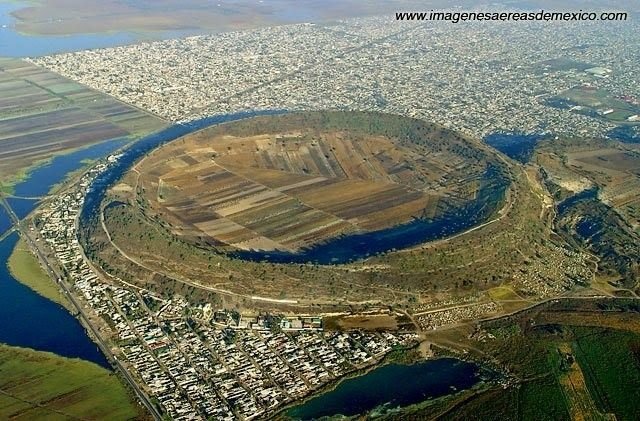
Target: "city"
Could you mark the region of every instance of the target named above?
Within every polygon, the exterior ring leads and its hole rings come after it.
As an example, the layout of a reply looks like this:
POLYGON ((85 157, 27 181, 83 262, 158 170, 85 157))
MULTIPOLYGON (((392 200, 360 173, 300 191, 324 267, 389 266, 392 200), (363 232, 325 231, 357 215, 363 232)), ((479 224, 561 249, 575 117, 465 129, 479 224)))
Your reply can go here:
POLYGON ((72 189, 58 196, 40 211, 36 219, 39 235, 53 252, 68 279, 58 279, 60 285, 69 284, 81 301, 82 311, 98 329, 94 331, 119 367, 130 374, 151 402, 158 402, 172 419, 252 419, 275 412, 299 399, 352 372, 374 365, 392 350, 417 345, 418 335, 412 332, 383 332, 379 333, 323 331, 321 316, 244 316, 236 312, 215 311, 208 305, 195 307, 179 296, 166 300, 140 288, 95 271, 84 255, 77 238, 78 216, 91 182, 98 174, 119 158, 116 154, 88 171, 72 189))
MULTIPOLYGON (((297 419, 635 419, 640 411, 640 61, 640 6, 616 1, 592 9, 629 15, 625 21, 544 22, 540 21, 422 21, 409 19, 411 2, 363 3, 313 1, 298 10, 293 0, 224 2, 78 1, 44 0, 0 7, 0 65, 0 261, 0 397, 0 418, 228 420, 297 419)), ((436 0, 431 13, 547 11, 545 2, 442 5, 436 0)))
POLYGON ((637 21, 621 23, 502 23, 494 25, 470 22, 459 26, 438 22, 417 23, 392 21, 390 16, 352 19, 333 24, 300 24, 163 41, 35 58, 33 62, 172 121, 181 121, 245 110, 274 109, 294 110, 332 108, 356 110, 377 110, 426 119, 480 137, 496 132, 604 135, 616 125, 606 120, 548 106, 545 101, 579 85, 602 89, 615 97, 638 98, 638 57, 628 49, 616 47, 631 42, 638 30, 637 21), (564 66, 553 66, 558 57, 571 63, 564 66), (597 65, 607 69, 606 77, 599 76, 597 65))

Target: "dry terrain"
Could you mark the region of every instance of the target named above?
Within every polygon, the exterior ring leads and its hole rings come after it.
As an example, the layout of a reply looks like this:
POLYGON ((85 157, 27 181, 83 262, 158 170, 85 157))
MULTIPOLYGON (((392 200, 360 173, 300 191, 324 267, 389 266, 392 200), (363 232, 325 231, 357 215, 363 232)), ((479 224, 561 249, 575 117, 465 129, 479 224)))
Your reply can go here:
POLYGON ((242 249, 281 250, 296 251, 344 234, 377 230, 408 222, 415 218, 436 218, 443 213, 474 199, 485 169, 482 163, 470 164, 465 157, 456 152, 456 141, 444 148, 438 141, 431 145, 411 145, 395 136, 387 136, 339 127, 326 130, 317 127, 305 128, 299 115, 278 118, 290 129, 281 133, 278 126, 270 126, 253 135, 232 135, 220 130, 207 131, 188 137, 156 151, 133 168, 136 189, 151 209, 147 213, 157 215, 168 222, 173 233, 192 239, 204 239, 211 244, 226 244, 242 249))
MULTIPOLYGON (((394 186, 401 199, 417 192, 425 197, 438 197, 438 210, 454 209, 469 200, 486 181, 477 176, 489 162, 500 168, 511 183, 506 193, 497 186, 484 188, 497 196, 486 221, 462 233, 413 248, 394 251, 345 265, 259 263, 231 258, 225 252, 230 246, 212 245, 182 219, 194 208, 211 221, 237 218, 233 211, 219 217, 215 212, 228 208, 244 216, 231 222, 248 224, 252 218, 278 217, 272 206, 263 206, 277 196, 284 203, 310 198, 317 178, 325 177, 324 188, 336 189, 336 182, 350 179, 328 176, 343 166, 320 165, 324 162, 340 163, 347 152, 338 150, 338 133, 345 137, 336 120, 328 128, 305 139, 299 128, 283 127, 283 117, 254 119, 202 131, 160 148, 132 168, 108 193, 103 212, 83 229, 86 252, 103 270, 167 296, 177 292, 196 302, 214 302, 226 307, 297 312, 355 311, 391 306, 404 312, 421 315, 413 324, 444 326, 523 308, 538 299, 563 293, 579 283, 588 284, 593 277, 594 263, 588 255, 575 252, 551 230, 550 199, 535 168, 500 159, 480 142, 458 136, 431 124, 415 122, 418 135, 393 136, 393 131, 408 127, 392 116, 377 115, 388 120, 382 126, 387 132, 365 137, 356 148, 351 142, 349 152, 361 154, 344 165, 343 174, 360 174, 356 181, 369 190, 394 186), (245 202, 233 202, 228 192, 218 198, 223 207, 213 206, 212 196, 220 193, 222 184, 201 182, 212 172, 230 180, 226 185, 245 202), (400 171, 380 170, 402 154, 413 168, 400 171), (282 194, 281 188, 308 180, 310 188, 300 189, 294 199, 282 194), (192 201, 182 209, 167 204, 187 198, 192 201), (329 158, 318 152, 319 163, 311 159, 313 150, 326 151, 329 158), (279 133, 269 130, 268 123, 281 127, 279 133), (385 154, 371 153, 393 145, 385 154), (260 184, 243 177, 260 177, 260 184), (185 177, 180 183, 167 175, 185 177), (261 193, 261 200, 246 200, 261 193), (418 150, 424 161, 411 154, 418 150), (437 167, 443 177, 433 177, 437 167), (276 140, 275 134, 288 134, 276 140), (262 138, 255 130, 264 130, 262 138)), ((336 195, 361 201, 358 190, 347 188, 314 197, 314 208, 334 209, 336 195)), ((401 206, 379 207, 397 222, 414 215, 401 206)), ((263 230, 260 235, 272 241, 284 242, 272 225, 259 224, 254 228, 263 230)), ((323 219, 301 219, 305 232, 315 234, 323 219)), ((376 222, 363 206, 357 221, 374 221, 370 227, 385 227, 382 218, 376 222)), ((351 136, 369 126, 352 123, 351 136)), ((290 213, 302 208, 289 206, 290 213)))
POLYGON ((631 227, 640 233, 640 145, 609 141, 603 141, 592 139, 564 139, 560 141, 547 142, 541 146, 536 155, 536 160, 548 173, 552 181, 568 191, 581 191, 590 187, 597 186, 600 190, 599 199, 619 212, 631 227))

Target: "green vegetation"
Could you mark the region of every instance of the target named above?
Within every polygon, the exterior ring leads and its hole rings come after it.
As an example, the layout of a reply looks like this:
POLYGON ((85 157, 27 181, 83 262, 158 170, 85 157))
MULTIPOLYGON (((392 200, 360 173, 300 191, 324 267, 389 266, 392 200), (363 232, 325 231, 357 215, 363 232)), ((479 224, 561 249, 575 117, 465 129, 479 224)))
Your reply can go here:
POLYGON ((68 419, 72 418, 122 420, 144 418, 140 408, 134 403, 125 388, 114 374, 94 364, 85 361, 62 358, 53 354, 0 345, 0 419, 68 419))
POLYGON ((635 420, 640 412, 640 334, 608 329, 578 327, 573 329, 576 339, 576 358, 583 370, 588 388, 601 411, 615 413, 618 420, 635 420))
POLYGON ((516 400, 518 408, 518 418, 528 420, 569 420, 570 418, 563 393, 557 379, 553 376, 547 376, 524 383, 520 388, 516 396, 513 396, 516 400))
POLYGON ((384 364, 390 364, 394 363, 397 364, 408 365, 416 363, 424 360, 424 358, 417 347, 411 348, 402 347, 398 347, 394 349, 384 357, 384 364))
POLYGON ((615 98, 608 91, 584 86, 579 86, 567 90, 559 94, 555 99, 566 103, 566 108, 577 105, 583 108, 579 109, 574 109, 571 111, 594 117, 602 118, 614 122, 621 122, 628 123, 627 118, 637 114, 640 109, 638 106, 630 102, 615 98))
POLYGON ((460 339, 461 344, 486 363, 507 375, 504 382, 507 386, 496 385, 480 391, 450 397, 446 402, 425 403, 408 409, 404 414, 428 419, 555 420, 581 419, 588 420, 635 420, 640 412, 640 314, 637 300, 619 299, 585 300, 576 299, 550 302, 508 317, 482 323, 469 338, 460 339))
POLYGON ((37 259, 28 248, 22 238, 16 245, 8 261, 8 266, 11 273, 18 281, 26 285, 41 295, 61 305, 70 310, 71 306, 67 299, 62 293, 54 280, 51 279, 41 266, 37 259))

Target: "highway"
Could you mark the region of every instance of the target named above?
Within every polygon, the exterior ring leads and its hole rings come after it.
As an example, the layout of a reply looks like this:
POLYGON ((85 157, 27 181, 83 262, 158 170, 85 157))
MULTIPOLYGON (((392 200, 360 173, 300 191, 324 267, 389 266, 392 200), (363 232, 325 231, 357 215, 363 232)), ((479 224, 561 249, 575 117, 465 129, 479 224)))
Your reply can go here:
MULTIPOLYGON (((38 258, 41 264, 45 269, 52 280, 57 280, 63 291, 66 297, 77 311, 76 315, 84 326, 91 334, 92 338, 109 361, 118 371, 131 387, 140 401, 144 405, 155 420, 161 420, 162 416, 151 402, 146 394, 140 388, 135 381, 113 353, 108 345, 101 337, 97 328, 93 326, 83 307, 77 300, 72 292, 70 287, 58 271, 55 266, 50 263, 46 255, 40 248, 35 240, 7 203, 4 197, 0 197, 0 205, 6 208, 7 212, 14 224, 14 230, 18 231, 25 242, 38 258)), ((37 233, 37 229, 32 232, 37 233)))

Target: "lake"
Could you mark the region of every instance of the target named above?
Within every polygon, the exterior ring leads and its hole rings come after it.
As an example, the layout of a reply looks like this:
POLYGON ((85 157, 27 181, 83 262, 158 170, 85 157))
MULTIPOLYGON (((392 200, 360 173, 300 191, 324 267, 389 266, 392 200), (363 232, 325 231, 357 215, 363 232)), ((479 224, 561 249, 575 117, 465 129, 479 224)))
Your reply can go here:
POLYGON ((4 207, 0 205, 0 236, 6 232, 12 225, 12 222, 4 207))
MULTIPOLYGON (((84 167, 87 159, 98 159, 108 155, 125 145, 130 140, 126 139, 114 139, 80 149, 68 154, 56 156, 49 162, 31 171, 24 180, 16 184, 13 189, 14 197, 6 198, 7 202, 17 216, 22 219, 29 215, 38 205, 40 201, 36 198, 47 194, 53 186, 65 180, 67 175, 84 167)), ((0 230, 2 227, 2 216, 0 212, 0 230)))
POLYGON ((557 215, 561 216, 569 209, 579 202, 586 200, 596 199, 598 196, 599 190, 596 186, 582 191, 566 198, 556 205, 557 215))
POLYGON ((606 135, 613 139, 621 141, 625 143, 640 143, 640 126, 634 126, 628 125, 626 126, 619 126, 614 128, 610 130, 606 135))
MULTIPOLYGON (((300 417, 314 417, 324 411, 339 413, 352 413, 366 411, 386 403, 395 406, 401 406, 450 393, 453 387, 460 389, 471 387, 478 381, 477 366, 455 360, 444 359, 431 361, 411 366, 391 365, 376 369, 365 376, 345 381, 335 390, 290 411, 300 417), (403 388, 389 388, 388 384, 401 384, 403 388), (354 395, 359 390, 365 395, 354 395)), ((6 268, 6 262, 18 239, 15 233, 7 237, 0 246, 0 342, 54 353, 67 357, 77 357, 108 367, 107 361, 87 335, 80 323, 62 307, 40 296, 14 279, 6 268)), ((276 114, 285 112, 281 110, 261 111, 211 117, 188 124, 178 124, 147 136, 129 146, 117 162, 97 178, 87 195, 82 212, 83 218, 96 215, 97 208, 108 188, 142 156, 160 145, 210 125, 265 114, 276 114)), ((63 180, 67 173, 82 167, 84 159, 105 156, 122 145, 121 140, 76 151, 71 158, 61 156, 54 158, 47 166, 34 170, 30 178, 16 186, 16 193, 28 197, 41 195, 53 185, 63 180)), ((507 184, 501 177, 489 171, 487 177, 486 192, 478 195, 481 199, 472 203, 459 214, 450 216, 456 220, 441 219, 440 235, 449 235, 462 229, 473 220, 478 221, 492 213, 495 205, 500 202, 507 184), (478 220, 468 217, 474 214, 478 220)), ((396 246, 424 229, 423 222, 415 221, 405 226, 395 227, 394 232, 376 233, 385 244, 389 245, 389 239, 397 239, 396 246)), ((30 211, 37 202, 21 203, 20 213, 30 211)))
POLYGON ((64 180, 67 175, 85 166, 84 160, 96 160, 104 157, 112 153, 128 143, 131 139, 121 138, 98 143, 75 151, 67 154, 55 156, 51 161, 30 171, 26 179, 16 184, 13 189, 13 195, 20 197, 37 197, 46 195, 54 186, 64 180))
POLYGON ((471 388, 481 380, 478 365, 450 358, 422 361, 412 365, 390 364, 375 369, 364 375, 343 381, 334 389, 292 408, 284 413, 290 418, 305 420, 339 415, 352 416, 369 412, 382 406, 388 409, 407 406, 462 390, 471 388))
POLYGON ((8 3, 0 2, 0 57, 34 57, 60 53, 78 51, 90 49, 105 48, 129 44, 141 41, 176 38, 194 35, 203 31, 183 30, 177 30, 157 31, 152 33, 126 32, 120 32, 93 34, 63 35, 56 36, 52 35, 28 35, 19 33, 15 27, 15 20, 10 13, 25 6, 29 2, 12 2, 8 3))
MULTIPOLYGON (((88 336, 80 322, 61 306, 39 295, 12 277, 7 267, 8 259, 19 238, 18 233, 12 233, 0 243, 0 342, 10 345, 31 348, 37 350, 51 352, 65 357, 85 359, 109 368, 107 360, 88 336)), ((84 160, 103 158, 126 144, 129 139, 116 139, 74 151, 70 154, 57 156, 46 164, 33 170, 26 179, 14 187, 15 196, 34 197, 45 195, 56 184, 64 181, 68 174, 85 166, 84 160)), ((146 137, 133 144, 124 156, 130 158, 124 168, 128 168, 136 158, 158 145, 208 125, 255 115, 261 113, 242 113, 226 116, 218 116, 201 120, 192 124, 178 125, 146 137)), ((39 204, 38 199, 6 198, 10 206, 20 218, 27 216, 39 204)), ((4 208, 0 207, 0 235, 12 225, 4 208)), ((121 173, 105 173, 109 180, 121 173)), ((105 191, 95 189, 93 194, 105 191)), ((275 113, 267 111, 262 114, 275 113)))
POLYGON ((22 7, 19 3, 0 3, 0 56, 7 57, 28 57, 41 56, 50 54, 113 46, 133 43, 136 39, 133 34, 125 33, 103 34, 86 34, 70 36, 36 36, 21 34, 15 30, 15 20, 9 13, 22 7))
POLYGON ((38 200, 18 198, 7 198, 6 201, 18 218, 22 219, 28 215, 37 205, 39 201, 38 200))
MULTIPOLYGON (((498 167, 489 166, 483 177, 475 200, 458 209, 454 209, 433 220, 416 219, 407 223, 376 231, 346 235, 295 253, 282 251, 236 250, 227 253, 233 258, 252 261, 266 261, 274 263, 296 263, 341 264, 397 249, 401 249, 453 235, 461 232, 485 221, 496 212, 503 199, 509 183, 498 167)), ((215 116, 185 124, 177 124, 143 138, 126 150, 117 162, 96 178, 86 196, 81 216, 84 222, 98 214, 98 208, 108 189, 112 185, 138 160, 153 149, 187 134, 211 125, 234 121, 259 115, 272 115, 287 112, 283 110, 266 110, 215 116)))
POLYGON ((541 135, 533 134, 498 132, 485 136, 484 142, 513 159, 514 159, 522 163, 527 163, 531 157, 537 143, 542 137, 541 135))
POLYGON ((7 266, 7 261, 19 238, 18 233, 12 233, 0 243, 0 342, 13 346, 26 347, 41 351, 51 352, 68 358, 79 358, 96 363, 106 368, 111 368, 103 354, 91 340, 78 320, 59 305, 39 295, 29 288, 16 280, 10 273, 7 266))
POLYGON ((85 197, 85 202, 81 214, 82 220, 97 214, 98 207, 104 197, 108 188, 127 172, 133 164, 147 153, 163 144, 211 125, 224 123, 260 115, 269 115, 282 114, 285 110, 263 110, 265 111, 241 112, 233 114, 213 116, 187 123, 178 123, 142 138, 124 150, 120 159, 95 179, 90 190, 85 197))

